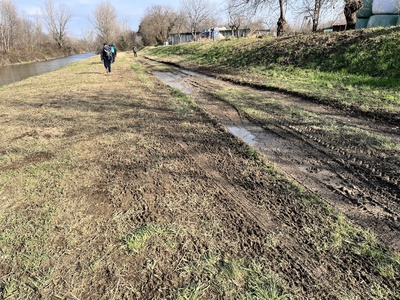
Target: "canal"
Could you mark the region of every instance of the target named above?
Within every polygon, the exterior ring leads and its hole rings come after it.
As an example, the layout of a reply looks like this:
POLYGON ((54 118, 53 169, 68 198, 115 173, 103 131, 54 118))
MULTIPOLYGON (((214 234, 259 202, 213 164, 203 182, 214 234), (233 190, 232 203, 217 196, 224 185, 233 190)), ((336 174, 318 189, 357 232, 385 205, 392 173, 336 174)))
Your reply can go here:
POLYGON ((90 53, 79 54, 47 61, 38 62, 8 66, 0 68, 0 86, 7 85, 27 78, 33 76, 48 72, 53 71, 74 62, 96 55, 94 52, 88 52, 90 53))

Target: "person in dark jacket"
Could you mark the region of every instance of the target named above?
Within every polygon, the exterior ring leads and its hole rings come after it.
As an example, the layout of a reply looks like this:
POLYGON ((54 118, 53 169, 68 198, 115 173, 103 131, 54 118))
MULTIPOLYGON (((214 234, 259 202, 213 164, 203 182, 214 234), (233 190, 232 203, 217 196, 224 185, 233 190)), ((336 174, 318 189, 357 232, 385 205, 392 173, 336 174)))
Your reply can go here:
POLYGON ((107 43, 104 43, 103 46, 101 53, 101 59, 104 63, 104 67, 106 68, 107 73, 111 72, 112 55, 110 47, 107 43))

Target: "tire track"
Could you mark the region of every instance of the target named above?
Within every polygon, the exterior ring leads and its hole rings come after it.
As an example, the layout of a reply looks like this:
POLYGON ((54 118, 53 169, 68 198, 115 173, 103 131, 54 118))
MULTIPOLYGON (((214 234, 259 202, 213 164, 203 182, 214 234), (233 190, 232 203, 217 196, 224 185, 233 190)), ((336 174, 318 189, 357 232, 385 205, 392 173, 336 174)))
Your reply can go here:
MULTIPOLYGON (((371 157, 367 162, 365 152, 363 159, 359 157, 356 146, 353 151, 346 150, 345 145, 334 144, 325 137, 317 134, 309 125, 305 128, 288 124, 273 114, 268 114, 268 118, 274 120, 265 125, 261 126, 251 123, 251 119, 230 104, 214 98, 210 98, 209 87, 197 78, 187 78, 186 81, 196 90, 198 95, 192 95, 200 107, 226 127, 230 124, 236 124, 251 131, 258 140, 264 141, 253 147, 264 154, 268 160, 274 163, 290 178, 298 182, 313 192, 318 194, 342 212, 362 226, 372 229, 379 234, 381 239, 396 250, 400 248, 399 236, 400 232, 399 190, 397 177, 384 175, 384 167, 376 164, 378 159, 371 157)), ((384 132, 384 136, 397 136, 392 133, 384 132)))

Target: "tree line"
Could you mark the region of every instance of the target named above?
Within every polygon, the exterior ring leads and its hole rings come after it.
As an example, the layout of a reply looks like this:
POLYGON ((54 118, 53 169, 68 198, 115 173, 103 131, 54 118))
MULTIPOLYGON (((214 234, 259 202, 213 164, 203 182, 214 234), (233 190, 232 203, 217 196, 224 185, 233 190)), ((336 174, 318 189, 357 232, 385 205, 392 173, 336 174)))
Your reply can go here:
POLYGON ((278 37, 292 30, 305 30, 301 28, 305 23, 309 24, 310 31, 316 31, 320 29, 320 19, 327 20, 327 15, 331 13, 331 24, 342 15, 346 18, 347 29, 355 29, 356 13, 362 6, 362 0, 227 0, 220 4, 216 4, 208 0, 181 0, 179 9, 175 10, 168 6, 155 5, 147 9, 140 23, 138 34, 142 39, 143 45, 160 45, 167 41, 170 34, 191 33, 194 40, 201 30, 221 26, 227 27, 233 31, 245 28, 254 29, 273 29, 278 37), (301 25, 297 24, 297 28, 290 28, 286 15, 287 10, 291 12, 291 16, 301 20, 301 25))
POLYGON ((121 50, 130 49, 135 43, 136 33, 129 29, 126 22, 119 20, 115 9, 109 1, 105 1, 98 4, 92 14, 89 18, 92 28, 88 30, 84 37, 78 39, 70 36, 68 32, 68 26, 72 16, 72 11, 64 2, 56 6, 52 0, 44 0, 39 15, 32 19, 23 14, 19 13, 14 1, 10 0, 0 0, 0 65, 12 64, 27 61, 33 61, 53 58, 90 51, 96 51, 103 42, 113 42, 121 50))
POLYGON ((13 0, 0 0, 0 49, 1 55, 0 64, 6 64, 50 58, 86 51, 93 51, 98 49, 103 42, 113 42, 119 50, 128 50, 134 46, 160 45, 167 41, 170 34, 189 32, 196 38, 198 33, 207 28, 213 28, 222 24, 234 31, 241 28, 260 29, 266 27, 274 29, 279 37, 289 30, 285 12, 289 10, 312 21, 312 31, 318 31, 320 17, 326 12, 336 6, 346 17, 348 28, 354 28, 355 22, 355 12, 362 7, 362 0, 226 0, 221 4, 215 4, 209 0, 181 0, 179 9, 174 9, 168 6, 155 5, 147 8, 142 18, 137 32, 129 29, 127 21, 119 19, 115 8, 108 0, 98 3, 88 20, 92 26, 84 37, 78 39, 68 36, 68 25, 72 16, 72 10, 64 3, 55 6, 52 0, 44 0, 41 9, 41 14, 33 19, 19 13, 13 0))

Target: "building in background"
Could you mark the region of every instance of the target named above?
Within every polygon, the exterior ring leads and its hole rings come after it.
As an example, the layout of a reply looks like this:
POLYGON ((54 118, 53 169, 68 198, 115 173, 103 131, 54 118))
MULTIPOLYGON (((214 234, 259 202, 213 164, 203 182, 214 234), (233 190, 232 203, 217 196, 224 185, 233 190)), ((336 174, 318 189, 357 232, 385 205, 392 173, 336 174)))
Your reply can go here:
POLYGON ((195 38, 192 33, 186 32, 188 33, 174 33, 169 35, 168 44, 173 45, 190 42, 197 40, 203 39, 220 40, 232 36, 236 38, 246 37, 252 35, 261 36, 259 35, 271 34, 270 29, 265 29, 251 30, 247 28, 245 29, 234 30, 223 27, 214 27, 216 28, 205 29, 201 32, 196 33, 195 38))

